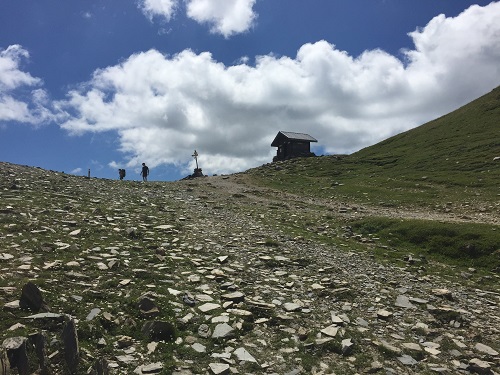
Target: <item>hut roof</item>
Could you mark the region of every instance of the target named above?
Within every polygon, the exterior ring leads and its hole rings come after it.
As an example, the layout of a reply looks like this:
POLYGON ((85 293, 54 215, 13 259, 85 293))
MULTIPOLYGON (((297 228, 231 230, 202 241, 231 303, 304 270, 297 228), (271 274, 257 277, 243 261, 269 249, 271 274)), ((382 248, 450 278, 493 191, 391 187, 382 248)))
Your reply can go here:
POLYGON ((290 140, 300 141, 311 142, 317 142, 317 140, 311 136, 307 134, 303 133, 289 132, 283 131, 279 131, 272 143, 271 146, 274 147, 278 147, 285 139, 290 140))

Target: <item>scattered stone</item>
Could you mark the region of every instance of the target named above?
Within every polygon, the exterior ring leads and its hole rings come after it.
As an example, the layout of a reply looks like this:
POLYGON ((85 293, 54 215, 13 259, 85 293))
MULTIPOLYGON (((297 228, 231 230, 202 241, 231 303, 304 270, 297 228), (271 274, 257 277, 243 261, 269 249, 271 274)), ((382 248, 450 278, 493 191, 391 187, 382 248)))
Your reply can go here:
POLYGON ((332 324, 339 325, 344 325, 344 320, 340 317, 333 313, 331 313, 331 320, 332 324))
POLYGON ((161 372, 163 369, 163 365, 161 362, 158 362, 154 363, 142 366, 139 367, 138 370, 141 371, 141 374, 153 374, 161 372))
POLYGON ((107 375, 110 373, 109 370, 109 365, 107 361, 104 357, 99 357, 94 363, 92 367, 93 375, 107 375))
POLYGON ((203 345, 199 343, 193 343, 191 346, 196 352, 201 353, 205 353, 206 351, 206 347, 203 345))
POLYGON ((283 309, 288 312, 293 312, 301 309, 302 307, 300 304, 288 302, 283 304, 283 309))
POLYGON ((199 326, 198 331, 198 335, 203 338, 207 338, 210 337, 211 333, 211 331, 209 325, 205 324, 203 324, 199 326))
POLYGON ((237 348, 233 353, 239 361, 241 361, 252 362, 257 363, 256 359, 244 348, 240 347, 241 348, 237 348))
POLYGON ((129 347, 132 345, 133 345, 133 341, 132 337, 128 336, 119 336, 116 343, 117 345, 117 347, 121 349, 129 347))
POLYGON ((244 301, 245 297, 246 296, 242 293, 237 291, 235 292, 229 293, 221 295, 221 298, 225 300, 229 300, 234 302, 237 303, 244 301))
POLYGON ((160 321, 154 320, 156 321, 149 321, 145 323, 142 328, 142 333, 151 341, 162 341, 171 342, 175 340, 175 328, 173 324, 169 322, 164 321, 160 321))
POLYGON ((80 355, 78 337, 76 325, 74 319, 69 318, 64 325, 62 335, 62 339, 64 346, 64 357, 70 373, 76 373, 77 371, 80 355))
POLYGON ((408 366, 412 366, 417 364, 419 362, 416 360, 408 355, 402 355, 402 356, 397 358, 403 365, 408 366))
POLYGON ((231 337, 233 333, 234 329, 229 325, 226 323, 221 323, 215 326, 212 336, 212 338, 224 338, 231 337))
POLYGON ((384 309, 381 309, 377 311, 377 316, 379 319, 386 320, 390 318, 390 317, 394 314, 384 309))
POLYGON ((380 371, 384 368, 383 364, 377 361, 375 361, 371 363, 370 367, 367 372, 370 373, 376 373, 380 371))
POLYGON ((221 307, 219 304, 211 303, 206 303, 204 304, 198 307, 198 308, 201 312, 205 313, 210 311, 218 309, 221 307))
POLYGON ((188 294, 184 294, 182 298, 183 302, 187 305, 191 307, 194 307, 196 304, 196 299, 190 295, 188 294))
POLYGON ((49 363, 47 355, 47 335, 43 332, 37 332, 29 336, 29 341, 33 344, 35 348, 35 352, 38 360, 38 363, 42 373, 49 373, 48 367, 49 363))
POLYGON ((477 343, 474 347, 476 350, 482 353, 492 356, 498 356, 499 354, 499 352, 488 346, 480 343, 477 343))
POLYGON ((474 358, 469 361, 467 368, 468 372, 469 371, 480 374, 492 375, 493 374, 491 370, 491 365, 487 362, 477 358, 474 358))
POLYGON ((75 230, 69 233, 70 236, 76 236, 80 234, 81 233, 81 229, 76 229, 78 230, 75 230))
POLYGON ((139 309, 140 311, 143 316, 152 318, 153 317, 158 316, 160 312, 158 308, 153 300, 145 296, 144 296, 139 299, 139 309))
MULTIPOLYGON (((427 260, 410 254, 405 265, 375 262, 370 251, 381 245, 375 235, 357 235, 352 228, 341 231, 331 224, 340 207, 346 219, 372 214, 371 207, 351 207, 335 199, 311 198, 304 201, 281 191, 240 185, 238 179, 246 179, 245 174, 217 179, 213 177, 187 182, 139 184, 132 181, 117 184, 99 179, 84 179, 35 169, 29 174, 19 175, 15 168, 0 162, 0 222, 0 282, 0 298, 5 318, 4 337, 17 332, 33 332, 26 341, 31 367, 29 373, 72 373, 64 364, 65 348, 61 335, 65 316, 30 307, 21 312, 19 297, 23 278, 44 281, 39 291, 55 311, 71 312, 86 342, 80 346, 77 373, 99 374, 120 373, 193 375, 197 373, 252 374, 330 374, 342 354, 344 359, 334 372, 399 374, 406 373, 470 373, 493 374, 498 372, 497 313, 500 295, 496 291, 483 289, 482 280, 493 286, 498 274, 466 271, 467 283, 426 271, 427 260), (317 236, 351 237, 368 246, 366 251, 350 251, 342 239, 328 244, 316 240, 317 236), (172 362, 151 363, 150 358, 173 358, 176 369, 167 368, 172 362), (303 351, 312 354, 307 371, 301 360, 303 351), (159 315, 165 316, 162 328, 153 324, 159 315), (310 232, 308 236, 296 237, 303 229, 310 232), (8 189, 14 183, 23 190, 8 189), (142 327, 144 338, 136 330, 142 327)), ((494 214, 495 207, 479 207, 476 214, 461 216, 467 205, 476 209, 479 201, 445 205, 455 220, 479 221, 494 214)), ((395 214, 391 207, 380 205, 381 214, 395 214)), ((433 210, 436 219, 445 211, 433 210)), ((20 373, 6 364, 9 373, 20 373)))
MULTIPOLYGON (((17 368, 20 375, 29 375, 30 373, 27 349, 26 344, 28 339, 25 337, 11 337, 3 340, 2 348, 5 349, 7 356, 9 359, 11 368, 17 368)), ((8 372, 5 373, 8 374, 8 372)))
POLYGON ((87 314, 86 320, 89 321, 93 320, 101 311, 101 309, 99 308, 96 308, 92 309, 88 315, 87 314))
POLYGON ((353 352, 354 344, 350 338, 346 338, 348 339, 343 339, 341 343, 341 349, 342 355, 347 356, 349 355, 353 352))
POLYGON ((336 337, 337 333, 338 333, 339 327, 335 325, 331 325, 321 330, 321 333, 331 337, 336 337))
POLYGON ((21 296, 19 301, 19 305, 21 309, 26 310, 30 310, 34 312, 43 311, 41 312, 46 312, 51 311, 47 305, 44 300, 41 292, 37 286, 30 281, 23 286, 21 296))
POLYGON ((378 346, 395 354, 399 354, 401 353, 401 349, 398 348, 384 340, 379 341, 381 342, 376 341, 373 343, 377 346, 378 346))
POLYGON ((415 307, 410 301, 408 297, 404 295, 398 295, 395 304, 395 306, 405 308, 415 308, 415 307))
POLYGON ((213 374, 218 375, 225 375, 229 373, 230 366, 228 364, 218 363, 210 363, 209 366, 210 369, 213 374))
POLYGON ((439 297, 452 301, 453 299, 452 294, 450 290, 441 288, 442 289, 432 289, 432 291, 431 291, 435 296, 439 297))

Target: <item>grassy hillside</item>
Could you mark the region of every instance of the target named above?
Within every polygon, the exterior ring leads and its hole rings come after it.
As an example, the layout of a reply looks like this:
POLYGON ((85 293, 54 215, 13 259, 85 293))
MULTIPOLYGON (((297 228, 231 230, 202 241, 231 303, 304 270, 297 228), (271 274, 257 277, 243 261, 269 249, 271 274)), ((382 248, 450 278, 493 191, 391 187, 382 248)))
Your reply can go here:
POLYGON ((446 206, 472 206, 479 210, 491 212, 498 209, 500 165, 500 160, 492 160, 500 154, 500 86, 489 93, 451 113, 414 129, 390 138, 380 143, 345 157, 329 156, 307 159, 298 159, 258 168, 250 172, 263 184, 296 193, 385 206, 425 207, 446 206))
POLYGON ((491 92, 449 114, 409 131, 395 136, 351 155, 294 159, 284 162, 268 164, 250 171, 252 182, 296 195, 318 207, 328 203, 352 207, 360 216, 360 220, 352 220, 347 223, 355 231, 372 238, 380 238, 387 247, 379 249, 383 258, 392 255, 396 259, 402 256, 401 251, 412 249, 416 254, 471 267, 481 267, 498 272, 500 264, 500 235, 498 229, 500 214, 500 160, 493 159, 500 156, 500 86, 491 92))
POLYGON ((414 129, 390 138, 374 146, 362 150, 352 155, 352 159, 365 164, 372 164, 385 167, 384 174, 388 176, 392 174, 396 176, 407 171, 418 172, 432 173, 435 177, 442 176, 444 182, 459 185, 469 185, 478 183, 477 173, 483 178, 499 177, 494 172, 498 171, 500 163, 494 163, 493 158, 500 155, 500 86, 493 91, 447 115, 414 129))

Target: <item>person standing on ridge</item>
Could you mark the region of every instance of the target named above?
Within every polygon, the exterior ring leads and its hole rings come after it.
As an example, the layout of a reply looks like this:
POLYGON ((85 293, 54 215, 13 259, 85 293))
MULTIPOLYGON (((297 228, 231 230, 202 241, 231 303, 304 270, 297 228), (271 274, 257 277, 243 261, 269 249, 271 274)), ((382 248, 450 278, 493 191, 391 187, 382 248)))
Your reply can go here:
POLYGON ((141 173, 143 180, 143 182, 146 182, 149 174, 149 169, 144 162, 143 164, 142 162, 142 169, 141 173))
POLYGON ((122 179, 126 176, 126 172, 125 169, 120 169, 118 170, 119 172, 119 176, 120 180, 124 180, 122 179))

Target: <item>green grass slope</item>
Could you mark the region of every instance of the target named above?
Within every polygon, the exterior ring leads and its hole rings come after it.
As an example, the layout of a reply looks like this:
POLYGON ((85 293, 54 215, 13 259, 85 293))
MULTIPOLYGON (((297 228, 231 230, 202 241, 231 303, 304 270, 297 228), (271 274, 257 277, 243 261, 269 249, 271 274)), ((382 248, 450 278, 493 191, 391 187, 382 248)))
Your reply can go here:
POLYGON ((379 238, 392 250, 381 249, 383 256, 393 255, 397 258, 410 249, 418 254, 464 266, 478 267, 497 272, 500 268, 500 234, 498 227, 500 212, 500 160, 493 159, 500 156, 500 86, 489 93, 447 115, 347 156, 329 156, 295 159, 266 165, 249 171, 254 183, 292 193, 314 202, 335 202, 354 206, 358 205, 372 207, 371 213, 349 223, 354 230, 370 237, 379 238))
POLYGON ((341 157, 329 156, 315 158, 290 160, 279 164, 272 164, 250 171, 263 184, 296 193, 385 206, 432 207, 437 205, 472 206, 484 211, 498 210, 498 202, 500 195, 500 160, 493 159, 500 156, 500 86, 489 93, 449 114, 414 129, 400 134, 348 156, 341 157))
MULTIPOLYGON (((500 156, 500 86, 489 93, 449 114, 414 129, 392 137, 373 146, 364 149, 352 155, 353 158, 364 163, 373 163, 377 165, 385 165, 388 169, 386 174, 393 172, 397 174, 409 170, 415 171, 432 172, 436 175, 442 174, 448 182, 460 184, 463 182, 461 174, 466 173, 483 173, 493 169, 498 170, 498 163, 493 162, 494 157, 500 156)), ((485 176, 493 176, 492 173, 485 176)))

